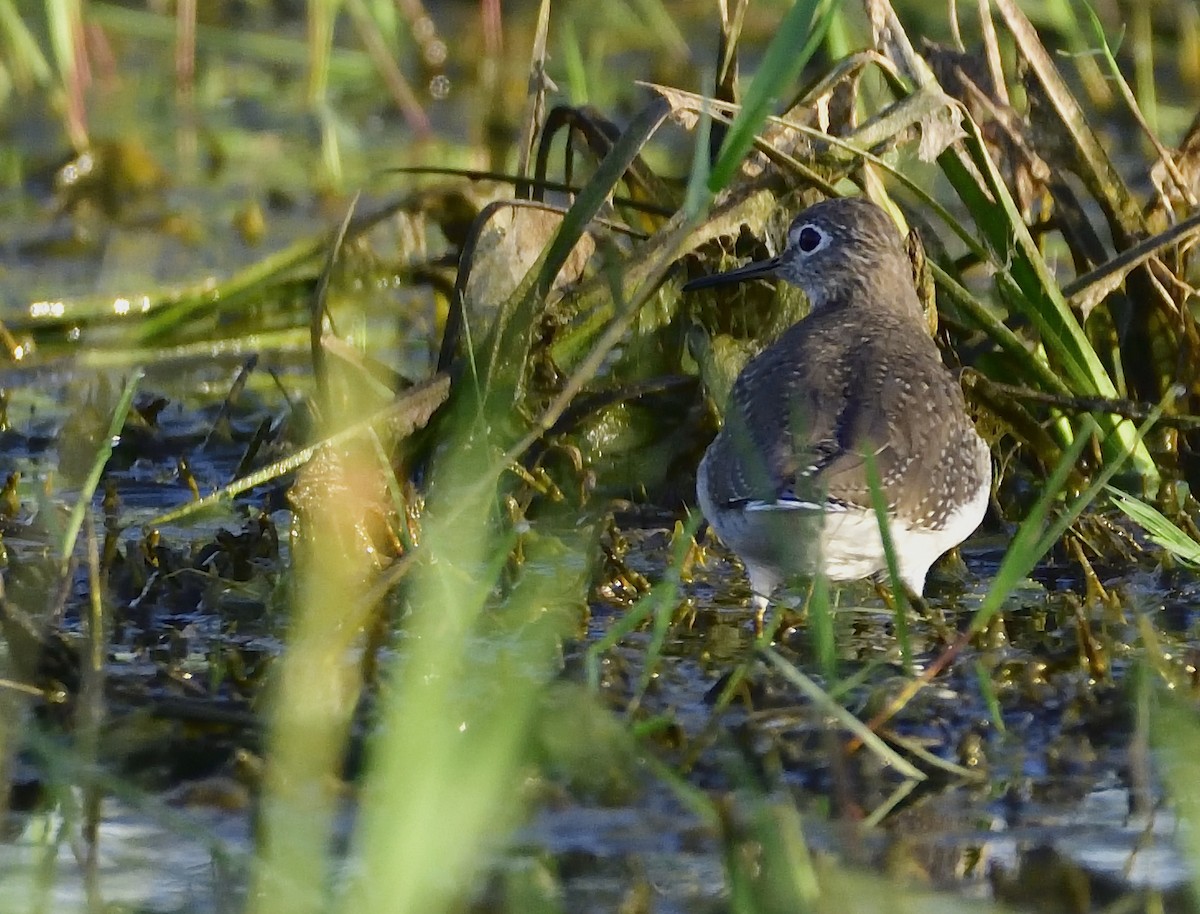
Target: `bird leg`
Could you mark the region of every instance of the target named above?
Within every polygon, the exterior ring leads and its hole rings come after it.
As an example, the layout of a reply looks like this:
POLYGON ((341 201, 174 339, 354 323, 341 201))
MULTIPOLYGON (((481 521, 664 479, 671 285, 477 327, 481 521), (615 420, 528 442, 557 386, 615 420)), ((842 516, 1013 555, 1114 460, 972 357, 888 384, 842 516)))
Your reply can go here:
MULTIPOLYGON (((918 616, 932 626, 942 640, 948 643, 954 634, 947 626, 941 613, 934 610, 921 594, 914 591, 901 580, 899 583, 908 604, 918 616)), ((898 610, 895 592, 882 580, 874 578, 873 583, 877 593, 893 616, 898 610)))

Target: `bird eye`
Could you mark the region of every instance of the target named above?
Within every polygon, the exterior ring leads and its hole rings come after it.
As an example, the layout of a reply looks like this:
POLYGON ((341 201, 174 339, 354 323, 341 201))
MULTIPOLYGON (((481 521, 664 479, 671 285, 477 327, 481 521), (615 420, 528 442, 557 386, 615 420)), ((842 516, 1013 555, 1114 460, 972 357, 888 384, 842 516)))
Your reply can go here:
POLYGON ((797 240, 799 249, 805 253, 811 253, 819 247, 824 239, 824 234, 812 225, 806 225, 800 229, 797 240))

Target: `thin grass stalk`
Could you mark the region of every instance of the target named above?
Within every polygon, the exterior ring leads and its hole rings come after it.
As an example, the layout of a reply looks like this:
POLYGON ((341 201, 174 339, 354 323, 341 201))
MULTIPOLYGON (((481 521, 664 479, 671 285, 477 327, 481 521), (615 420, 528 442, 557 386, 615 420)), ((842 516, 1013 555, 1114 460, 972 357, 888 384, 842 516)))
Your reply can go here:
POLYGON ((691 50, 687 39, 671 14, 670 10, 662 0, 631 0, 633 6, 639 13, 649 34, 653 35, 657 42, 676 60, 683 61, 691 57, 691 50))
POLYGON ((1078 78, 1093 105, 1102 110, 1106 110, 1112 105, 1113 95, 1108 83, 1092 53, 1093 48, 1085 35, 1076 12, 1076 0, 1047 0, 1042 7, 1042 22, 1048 22, 1052 31, 1066 39, 1069 56, 1074 64, 1078 78))
POLYGON ((366 0, 366 6, 369 14, 376 25, 377 32, 391 56, 398 58, 404 50, 406 37, 402 32, 403 23, 400 6, 395 0, 366 0))
POLYGON ((1136 104, 1139 111, 1138 118, 1152 137, 1157 135, 1159 123, 1154 60, 1154 40, 1152 17, 1153 6, 1148 3, 1133 3, 1131 10, 1131 52, 1134 63, 1134 75, 1136 86, 1136 104))
POLYGON ((78 535, 90 508, 91 501, 115 444, 119 439, 136 391, 143 374, 139 369, 128 377, 112 414, 105 438, 100 442, 87 475, 66 523, 60 542, 60 570, 65 577, 74 551, 78 535))
MULTIPOLYGON (((1134 34, 1134 56, 1138 66, 1135 76, 1138 82, 1138 94, 1134 93, 1124 76, 1108 41, 1098 15, 1090 4, 1084 3, 1094 37, 1097 41, 1109 72, 1109 79, 1114 83, 1134 118, 1153 147, 1161 163, 1181 196, 1194 208, 1198 203, 1190 184, 1180 172, 1171 153, 1158 138, 1157 121, 1147 109, 1147 101, 1143 87, 1143 80, 1150 79, 1149 102, 1151 106, 1156 105, 1153 88, 1152 34, 1134 34), (1142 56, 1148 56, 1149 73, 1143 70, 1142 56)), ((1135 14, 1135 23, 1146 20, 1144 28, 1149 29, 1149 5, 1138 4, 1137 9, 1146 13, 1145 18, 1135 14)))
POLYGON ((992 16, 990 0, 977 0, 976 4, 980 23, 980 28, 989 72, 995 97, 1001 106, 1008 106, 1010 102, 1008 88, 1003 68, 998 39, 992 16))
POLYGON ((745 94, 741 109, 726 135, 709 179, 708 188, 712 194, 718 193, 732 180, 740 164, 752 147, 756 136, 772 107, 787 89, 795 84, 804 66, 821 43, 839 0, 797 0, 786 13, 763 56, 761 65, 745 94))
MULTIPOLYGON (((504 51, 504 31, 501 7, 501 0, 479 0, 480 18, 480 29, 483 39, 483 52, 476 74, 480 96, 489 103, 502 107, 502 80, 501 63, 504 51)), ((493 162, 502 161, 506 158, 508 150, 501 144, 491 146, 490 157, 493 162)))
POLYGON ((567 75, 567 89, 571 105, 581 107, 588 104, 589 95, 588 86, 589 80, 587 68, 584 61, 585 56, 581 46, 574 19, 569 17, 563 22, 561 34, 561 55, 567 75))
POLYGON ((344 172, 342 162, 338 119, 334 108, 326 103, 320 103, 313 109, 320 130, 321 140, 321 155, 326 177, 336 186, 341 183, 344 172))
MULTIPOLYGON (((99 757, 99 740, 105 717, 104 693, 105 679, 105 660, 108 646, 103 599, 103 587, 98 541, 91 506, 85 512, 89 598, 84 627, 87 649, 82 669, 82 683, 79 701, 78 744, 81 764, 85 767, 96 767, 99 757)), ((82 816, 84 855, 81 865, 89 910, 96 913, 105 910, 100 887, 100 860, 99 837, 104 792, 97 780, 93 779, 82 785, 82 816)))
POLYGON ((1194 5, 1181 4, 1176 8, 1177 60, 1177 66, 1181 83, 1194 92, 1200 84, 1200 11, 1194 5))
POLYGON ((844 4, 838 4, 833 11, 828 25, 825 31, 824 41, 827 55, 830 59, 835 61, 844 59, 853 53, 863 44, 858 35, 844 4))
MULTIPOLYGON (((195 32, 197 49, 235 56, 243 56, 273 66, 308 67, 312 61, 309 39, 300 40, 242 28, 227 28, 198 22, 195 32)), ((172 19, 143 9, 93 2, 88 5, 88 20, 122 37, 172 43, 176 38, 176 24, 172 19)), ((330 79, 358 81, 369 78, 375 73, 374 65, 365 51, 336 47, 331 49, 328 61, 328 75, 330 79)))
POLYGON ((176 8, 176 36, 175 69, 176 90, 183 104, 190 107, 194 94, 195 70, 196 12, 196 0, 178 0, 176 8))
POLYGON ((515 191, 517 198, 530 198, 532 188, 522 182, 529 178, 538 135, 545 121, 547 91, 553 86, 546 72, 546 51, 551 5, 551 0, 540 0, 536 25, 530 55, 529 90, 522 119, 522 130, 517 152, 518 156, 516 174, 519 179, 515 191))
POLYGON ((307 7, 307 51, 308 77, 306 91, 309 105, 315 109, 325 106, 327 101, 331 53, 333 44, 333 30, 341 0, 309 0, 307 7))
MULTIPOLYGON (((1004 19, 1022 57, 1026 60, 1070 137, 1081 162, 1080 177, 1106 213, 1119 247, 1124 247, 1146 233, 1146 224, 1138 201, 1117 169, 1029 20, 1015 0, 992 0, 1004 19)), ((1062 5, 1070 12, 1068 3, 1063 0, 1062 5)))
POLYGON ((650 641, 646 649, 637 688, 628 706, 627 713, 631 715, 635 714, 659 667, 666 638, 678 604, 678 597, 683 567, 693 543, 700 519, 699 514, 691 516, 681 535, 675 538, 671 563, 668 568, 659 599, 653 614, 653 622, 650 641))
POLYGON ((387 489, 392 508, 397 518, 396 533, 406 556, 415 548, 408 522, 409 514, 409 505, 396 474, 393 462, 386 451, 378 433, 374 427, 369 427, 366 432, 387 489))
POLYGON ((888 735, 888 741, 900 750, 902 750, 930 771, 939 771, 964 781, 987 781, 987 774, 947 760, 928 748, 919 737, 910 737, 892 730, 888 735))
POLYGON ((867 830, 872 830, 880 826, 890 813, 897 808, 920 785, 915 781, 904 781, 878 806, 862 819, 861 826, 867 830))
POLYGON ((900 574, 893 537, 890 528, 889 506, 883 491, 875 454, 868 450, 863 452, 872 505, 878 527, 894 603, 893 614, 896 635, 901 654, 902 667, 905 675, 911 675, 913 667, 912 645, 908 625, 909 600, 900 574))
POLYGON ((807 612, 812 628, 813 646, 817 665, 827 685, 836 682, 838 677, 837 642, 833 608, 831 602, 830 584, 826 575, 819 572, 812 577, 807 604, 807 612))
POLYGON ((72 143, 76 150, 82 151, 89 145, 84 102, 84 88, 88 78, 81 4, 81 0, 47 0, 47 14, 52 48, 57 63, 65 100, 66 126, 72 143))
POLYGON ((988 710, 990 719, 997 732, 1003 734, 1007 732, 998 698, 994 687, 989 669, 981 661, 976 661, 974 665, 975 678, 981 695, 988 710))
POLYGON ((600 689, 600 667, 602 656, 650 619, 655 620, 655 635, 657 641, 646 654, 639 692, 634 701, 638 701, 648 685, 653 671, 657 665, 665 635, 665 625, 670 622, 672 611, 676 607, 683 566, 701 520, 700 514, 693 514, 688 519, 683 531, 675 540, 672 560, 661 579, 608 629, 603 636, 588 646, 584 656, 584 666, 587 685, 594 694, 600 689))
MULTIPOLYGON (((711 111, 707 105, 702 104, 694 138, 693 157, 682 210, 688 218, 699 219, 705 212, 711 200, 711 195, 708 189, 711 172, 709 154, 712 119, 711 111)), ((711 74, 705 73, 705 83, 711 78, 711 74)))
POLYGON ((344 0, 357 33, 378 71, 395 105, 401 112, 410 128, 419 136, 427 136, 431 130, 430 121, 414 90, 395 61, 394 56, 364 0, 344 0))
POLYGON ((572 204, 546 251, 495 317, 486 354, 480 361, 479 369, 485 396, 518 396, 523 384, 537 311, 571 252, 647 140, 663 122, 669 112, 667 103, 660 99, 651 103, 630 123, 572 204))
POLYGON ((297 327, 263 333, 243 333, 171 346, 107 348, 89 349, 34 359, 4 373, 6 380, 14 384, 34 382, 62 371, 93 372, 122 372, 138 367, 145 368, 175 364, 196 364, 198 360, 216 361, 223 358, 245 357, 254 354, 302 352, 308 344, 308 328, 297 327))

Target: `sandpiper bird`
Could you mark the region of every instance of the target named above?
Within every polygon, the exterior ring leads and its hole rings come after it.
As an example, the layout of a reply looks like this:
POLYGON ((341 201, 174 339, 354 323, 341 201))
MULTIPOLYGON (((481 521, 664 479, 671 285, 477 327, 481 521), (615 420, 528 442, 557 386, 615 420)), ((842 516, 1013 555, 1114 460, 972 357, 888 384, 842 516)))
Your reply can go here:
POLYGON ((866 454, 873 454, 901 580, 914 594, 921 594, 929 568, 938 557, 964 540, 981 523, 991 491, 991 454, 966 415, 962 390, 943 362, 928 329, 899 232, 885 212, 867 199, 830 199, 804 210, 790 225, 785 249, 777 257, 687 283, 685 291, 758 277, 778 277, 803 289, 812 311, 748 363, 734 382, 723 427, 707 450, 698 470, 698 500, 708 522, 746 566, 760 623, 773 590, 787 577, 821 571, 833 582, 880 576, 887 566, 872 499, 866 454))

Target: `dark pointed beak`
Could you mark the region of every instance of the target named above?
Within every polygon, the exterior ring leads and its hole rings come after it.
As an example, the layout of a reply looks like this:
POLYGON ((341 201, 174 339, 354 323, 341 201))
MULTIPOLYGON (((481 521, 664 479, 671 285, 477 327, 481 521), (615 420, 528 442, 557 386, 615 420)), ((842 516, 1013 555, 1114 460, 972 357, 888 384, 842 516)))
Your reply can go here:
POLYGON ((776 257, 762 261, 754 262, 733 270, 702 277, 690 281, 683 286, 683 291, 690 291, 720 285, 742 282, 756 278, 774 276, 779 266, 780 257, 776 257))

